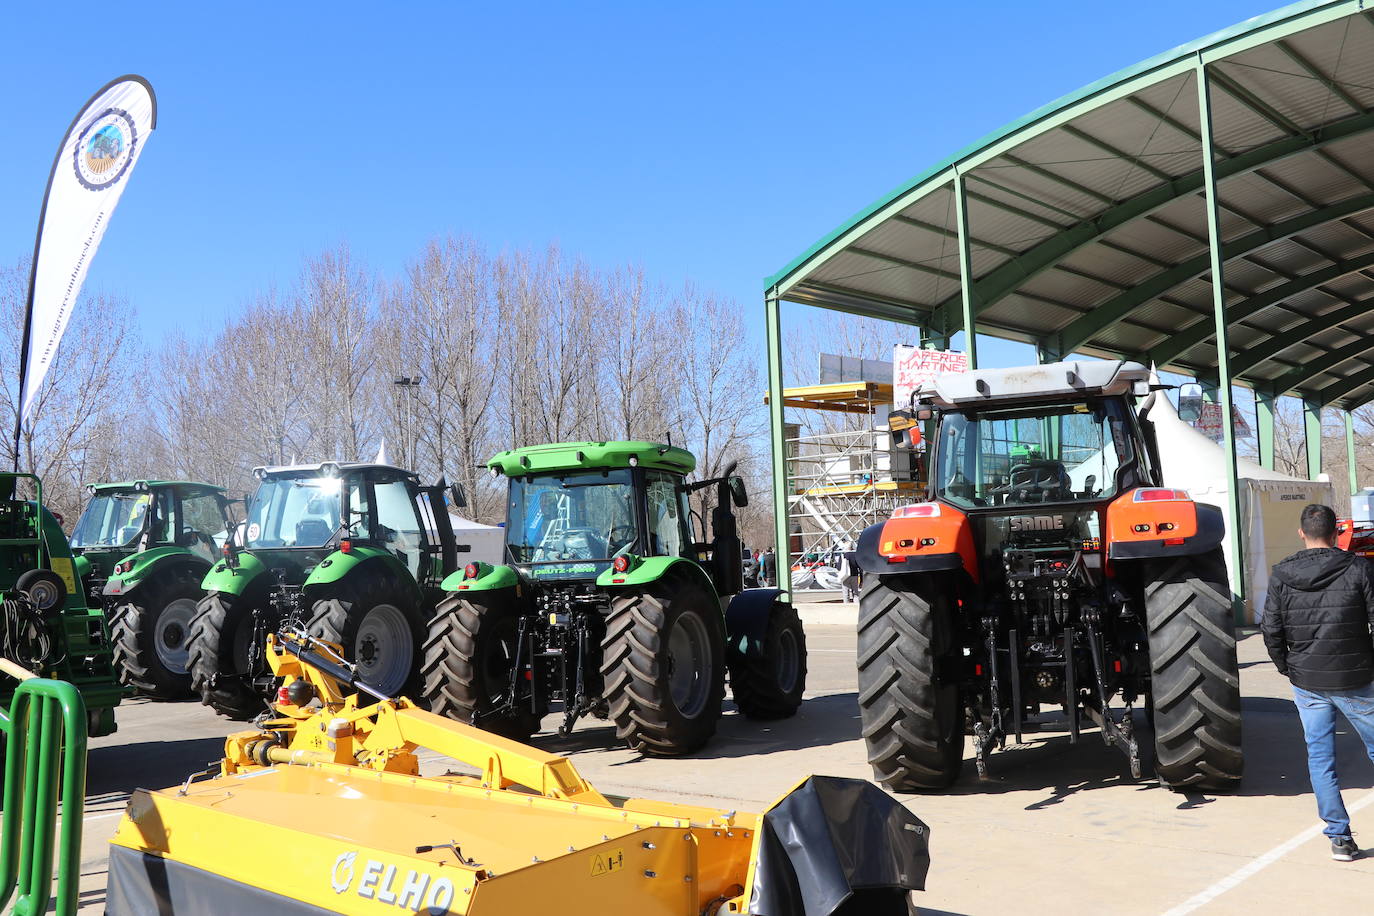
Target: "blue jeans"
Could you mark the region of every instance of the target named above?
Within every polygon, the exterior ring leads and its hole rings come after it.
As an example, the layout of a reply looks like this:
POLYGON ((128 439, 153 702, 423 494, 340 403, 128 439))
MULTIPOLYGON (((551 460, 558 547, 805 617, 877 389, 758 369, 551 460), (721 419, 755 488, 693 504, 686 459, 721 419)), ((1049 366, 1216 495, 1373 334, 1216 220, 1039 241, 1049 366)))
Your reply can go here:
POLYGON ((1374 762, 1374 683, 1357 689, 1334 691, 1312 691, 1294 686, 1293 691, 1306 738, 1309 774, 1320 817, 1326 822, 1325 834, 1332 839, 1351 837, 1349 817, 1341 797, 1335 761, 1335 730, 1337 709, 1343 714, 1362 739, 1370 759, 1374 762))

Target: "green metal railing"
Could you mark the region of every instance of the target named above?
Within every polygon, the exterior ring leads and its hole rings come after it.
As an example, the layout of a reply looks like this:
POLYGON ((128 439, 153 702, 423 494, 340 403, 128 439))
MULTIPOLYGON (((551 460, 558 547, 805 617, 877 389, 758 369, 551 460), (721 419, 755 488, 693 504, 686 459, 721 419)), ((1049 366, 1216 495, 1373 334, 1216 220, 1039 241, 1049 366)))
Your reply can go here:
POLYGON ((51 901, 60 789, 62 826, 57 857, 57 913, 61 916, 77 913, 86 773, 87 734, 85 705, 76 687, 68 682, 35 677, 10 662, 0 659, 0 672, 21 679, 8 711, 0 710, 0 731, 5 735, 2 830, 0 834, 0 911, 17 891, 12 911, 13 916, 37 916, 46 912, 51 901))

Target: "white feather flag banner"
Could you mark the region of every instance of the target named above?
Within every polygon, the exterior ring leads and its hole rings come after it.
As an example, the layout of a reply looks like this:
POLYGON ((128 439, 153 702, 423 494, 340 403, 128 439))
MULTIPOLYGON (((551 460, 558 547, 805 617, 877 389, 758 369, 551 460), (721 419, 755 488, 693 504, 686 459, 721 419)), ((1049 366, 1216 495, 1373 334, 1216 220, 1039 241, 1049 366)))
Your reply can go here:
POLYGON ((130 74, 112 81, 96 93, 73 120, 55 158, 43 203, 35 246, 20 372, 21 406, 16 424, 16 455, 20 426, 28 414, 58 348, 86 274, 116 206, 156 124, 156 98, 147 80, 130 74))

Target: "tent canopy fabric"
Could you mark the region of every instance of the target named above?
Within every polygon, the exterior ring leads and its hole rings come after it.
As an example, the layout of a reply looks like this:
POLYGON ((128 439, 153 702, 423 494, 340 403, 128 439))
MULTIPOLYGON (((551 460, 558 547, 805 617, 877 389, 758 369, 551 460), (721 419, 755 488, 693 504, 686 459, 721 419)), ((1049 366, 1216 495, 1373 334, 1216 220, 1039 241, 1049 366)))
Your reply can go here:
POLYGON ((1219 211, 1218 227, 1233 378, 1268 395, 1297 394, 1314 403, 1352 409, 1374 399, 1374 156, 1369 155, 1374 119, 1374 13, 1357 0, 1296 3, 1148 60, 1065 97, 994 133, 909 181, 850 219, 766 281, 766 296, 918 325, 938 344, 963 327, 964 280, 978 332, 1034 343, 1052 357, 1077 353, 1134 359, 1205 380, 1218 378, 1203 134, 1207 124, 1198 80, 1204 73, 1219 211))

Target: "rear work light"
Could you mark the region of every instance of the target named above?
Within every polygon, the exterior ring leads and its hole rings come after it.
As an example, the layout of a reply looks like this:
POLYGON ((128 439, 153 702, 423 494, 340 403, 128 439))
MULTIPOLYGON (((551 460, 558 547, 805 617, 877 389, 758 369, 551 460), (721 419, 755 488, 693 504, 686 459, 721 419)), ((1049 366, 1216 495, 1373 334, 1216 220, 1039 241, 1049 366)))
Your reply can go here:
POLYGON ((470 563, 465 566, 464 571, 464 577, 468 579, 474 579, 478 577, 479 571, 478 565, 474 563, 470 563))
POLYGON ((350 539, 342 539, 339 544, 339 548, 340 552, 347 554, 351 553, 354 545, 350 539))
POLYGON ((628 571, 630 566, 630 559, 626 556, 622 555, 614 558, 612 565, 616 573, 624 573, 628 571))
POLYGON ((931 503, 919 503, 902 506, 895 509, 890 518, 904 518, 939 517, 941 513, 940 503, 929 502, 931 503))
POLYGON ((1190 497, 1187 491, 1179 489, 1157 488, 1141 488, 1135 491, 1133 498, 1133 502, 1180 501, 1190 501, 1190 497))

